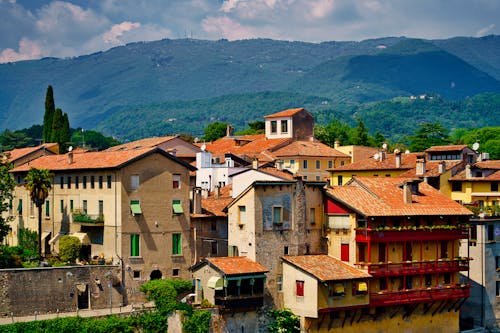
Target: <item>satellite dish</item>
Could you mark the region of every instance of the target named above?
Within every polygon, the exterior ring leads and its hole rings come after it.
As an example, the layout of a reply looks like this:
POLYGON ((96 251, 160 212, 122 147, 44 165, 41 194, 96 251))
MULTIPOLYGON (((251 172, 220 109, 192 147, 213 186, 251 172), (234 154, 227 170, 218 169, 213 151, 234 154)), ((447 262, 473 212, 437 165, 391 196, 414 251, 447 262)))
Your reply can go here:
POLYGON ((375 153, 373 157, 374 157, 375 160, 378 160, 379 158, 379 153, 375 153))
POLYGON ((71 145, 68 149, 69 153, 70 152, 74 149, 73 148, 71 145))
POLYGON ((383 149, 387 149, 387 144, 385 143, 383 143, 382 147, 383 149))
POLYGON ((394 148, 394 154, 399 154, 400 152, 400 150, 396 148, 395 150, 394 148))
POLYGON ((206 150, 206 146, 204 143, 201 147, 201 150, 204 151, 206 150))
POLYGON ((476 151, 478 150, 480 145, 479 144, 478 142, 475 142, 472 147, 473 150, 476 151))
POLYGON ((405 150, 405 154, 410 154, 410 150, 406 149, 408 150, 405 150))

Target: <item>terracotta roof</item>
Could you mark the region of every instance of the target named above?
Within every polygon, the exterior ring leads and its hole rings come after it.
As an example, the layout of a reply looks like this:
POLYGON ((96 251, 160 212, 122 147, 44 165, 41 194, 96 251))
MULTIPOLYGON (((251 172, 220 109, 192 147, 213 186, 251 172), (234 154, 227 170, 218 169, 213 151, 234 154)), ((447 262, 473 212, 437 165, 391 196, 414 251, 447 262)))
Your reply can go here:
POLYGON ((283 260, 312 275, 322 282, 344 280, 359 279, 371 277, 371 275, 361 270, 355 268, 350 265, 328 255, 323 254, 319 255, 288 256, 281 257, 283 260))
POLYGON ((31 168, 46 169, 54 171, 67 170, 91 169, 119 168, 127 163, 142 157, 156 152, 174 160, 193 170, 192 166, 178 159, 158 148, 144 148, 142 149, 137 149, 109 152, 105 151, 74 154, 72 163, 69 163, 69 154, 43 156, 17 167, 12 170, 12 172, 27 171, 31 168))
POLYGON ((466 176, 466 172, 467 171, 463 170, 451 178, 450 181, 462 181, 479 182, 500 181, 500 170, 493 172, 492 174, 485 177, 475 177, 467 178, 466 176))
POLYGON ((339 157, 350 158, 350 156, 339 151, 333 148, 318 141, 295 141, 273 152, 274 155, 278 157, 299 156, 326 157, 339 157))
POLYGON ((340 171, 356 171, 379 170, 402 170, 415 168, 417 156, 421 156, 421 153, 409 153, 407 154, 401 154, 401 164, 399 168, 396 167, 396 158, 394 154, 386 154, 384 160, 377 160, 372 157, 365 159, 346 165, 332 169, 333 172, 340 171))
POLYGON ((483 169, 500 169, 500 160, 488 160, 486 161, 478 162, 474 164, 474 167, 477 167, 483 169))
POLYGON ((263 118, 269 118, 288 117, 294 115, 302 111, 308 111, 303 108, 291 108, 293 109, 289 109, 278 112, 273 114, 267 115, 263 118))
POLYGON ((20 158, 30 154, 36 151, 43 149, 50 150, 48 151, 52 154, 56 154, 49 149, 51 149, 58 146, 58 144, 56 143, 47 143, 38 146, 32 147, 20 148, 14 149, 3 154, 10 157, 7 159, 12 162, 20 158))
POLYGON ((457 151, 461 151, 469 146, 465 145, 445 145, 443 146, 433 146, 425 150, 425 152, 444 152, 453 151, 453 152, 457 151))
POLYGON ((217 268, 226 275, 236 275, 258 273, 264 273, 269 272, 267 268, 252 260, 246 257, 241 256, 239 257, 212 257, 204 259, 217 268))
POLYGON ((444 161, 445 165, 445 171, 449 170, 463 163, 463 161, 459 160, 452 160, 438 161, 433 160, 427 161, 425 165, 426 169, 423 175, 416 175, 416 168, 411 169, 404 173, 400 174, 400 177, 410 178, 421 177, 437 177, 441 175, 439 171, 439 164, 444 161))
POLYGON ((394 216, 451 215, 471 215, 472 213, 467 209, 453 200, 447 197, 429 185, 423 182, 419 182, 419 195, 412 195, 412 203, 404 203, 403 198, 403 191, 401 186, 405 181, 409 181, 409 178, 376 177, 353 177, 351 181, 344 186, 337 186, 326 190, 327 195, 365 216, 394 216))
POLYGON ((128 149, 145 148, 150 148, 155 147, 163 143, 171 140, 177 137, 175 136, 166 136, 162 137, 154 137, 146 138, 126 143, 108 148, 106 151, 115 151, 128 149))
POLYGON ((279 170, 275 168, 269 167, 261 167, 263 168, 259 168, 258 170, 271 175, 279 177, 286 180, 294 180, 294 176, 290 171, 286 170, 279 170))
POLYGON ((232 185, 228 185, 220 188, 220 193, 218 198, 215 198, 215 193, 211 192, 209 196, 201 199, 201 204, 203 212, 202 214, 191 214, 192 217, 197 217, 218 216, 223 217, 227 216, 227 213, 223 211, 226 206, 232 201, 231 193, 232 185))

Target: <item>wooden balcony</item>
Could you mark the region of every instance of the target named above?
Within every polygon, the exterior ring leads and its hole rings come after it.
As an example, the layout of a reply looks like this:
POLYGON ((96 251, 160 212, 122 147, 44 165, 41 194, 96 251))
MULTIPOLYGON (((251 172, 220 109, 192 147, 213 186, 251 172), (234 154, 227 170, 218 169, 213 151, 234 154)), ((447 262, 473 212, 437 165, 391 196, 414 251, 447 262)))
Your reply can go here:
POLYGON ((464 227, 446 226, 435 226, 431 227, 398 227, 374 229, 366 228, 356 228, 356 242, 390 242, 413 241, 453 240, 468 238, 468 229, 464 227))
POLYGON ((374 264, 368 263, 361 263, 355 264, 361 269, 365 269, 374 277, 409 275, 429 274, 438 273, 452 272, 465 271, 469 270, 469 258, 458 258, 454 259, 441 259, 430 261, 418 261, 394 263, 387 262, 374 264))
POLYGON ((423 289, 413 289, 407 290, 370 293, 370 306, 385 306, 398 305, 446 300, 453 300, 470 297, 470 284, 465 284, 463 285, 444 286, 440 288, 435 287, 423 289))
POLYGON ((252 296, 224 296, 226 297, 216 296, 215 299, 215 305, 228 309, 255 308, 263 306, 264 296, 262 295, 254 295, 252 296))

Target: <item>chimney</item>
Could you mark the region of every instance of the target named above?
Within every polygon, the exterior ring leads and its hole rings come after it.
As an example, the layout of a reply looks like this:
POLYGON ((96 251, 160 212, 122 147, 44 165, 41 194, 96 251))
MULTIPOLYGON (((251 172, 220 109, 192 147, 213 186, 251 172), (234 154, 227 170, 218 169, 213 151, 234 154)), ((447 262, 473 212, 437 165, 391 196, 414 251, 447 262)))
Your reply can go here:
POLYGON ((220 186, 215 186, 214 191, 214 198, 217 199, 220 197, 220 186))
POLYGON ((201 203, 202 189, 198 187, 195 187, 193 191, 193 213, 196 214, 201 214, 202 210, 201 203))
POLYGON ((403 190, 403 202, 406 204, 411 204, 412 202, 412 195, 418 195, 419 192, 418 187, 419 189, 419 184, 422 180, 410 180, 406 181, 401 185, 400 186, 403 190))
POLYGON ((282 171, 283 169, 283 165, 284 161, 282 160, 278 160, 275 162, 275 166, 277 170, 282 171))
POLYGON ((466 179, 471 179, 472 177, 471 167, 470 164, 467 164, 465 170, 466 179))
POLYGON ((258 169, 258 158, 254 158, 252 162, 252 168, 256 170, 258 169))
POLYGON ((386 153, 385 149, 381 151, 380 154, 380 161, 384 161, 386 158, 386 153))
POLYGON ((74 152, 70 151, 68 153, 68 164, 72 164, 73 162, 73 153, 74 152))
POLYGON ((401 153, 399 149, 395 149, 394 153, 395 155, 395 164, 396 168, 400 168, 401 166, 401 153))
POLYGON ((446 169, 446 165, 445 161, 441 161, 438 165, 438 172, 440 173, 444 173, 446 169))
POLYGON ((233 134, 234 128, 229 124, 228 123, 226 130, 226 135, 227 137, 232 136, 233 136, 233 134))
POLYGON ((416 159, 416 175, 422 175, 425 173, 426 169, 426 164, 425 157, 423 156, 416 159))
POLYGON ((336 149, 340 147, 340 141, 336 140, 334 143, 334 149, 336 149))

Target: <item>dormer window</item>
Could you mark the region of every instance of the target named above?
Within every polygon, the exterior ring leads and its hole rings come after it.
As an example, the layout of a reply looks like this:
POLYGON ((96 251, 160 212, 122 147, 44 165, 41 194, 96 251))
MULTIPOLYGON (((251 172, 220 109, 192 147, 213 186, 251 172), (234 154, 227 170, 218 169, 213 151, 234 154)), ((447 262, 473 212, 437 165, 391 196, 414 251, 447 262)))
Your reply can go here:
POLYGON ((288 133, 288 120, 281 120, 281 133, 288 133))
POLYGON ((277 121, 272 121, 270 122, 271 126, 271 133, 276 134, 277 132, 277 121))

